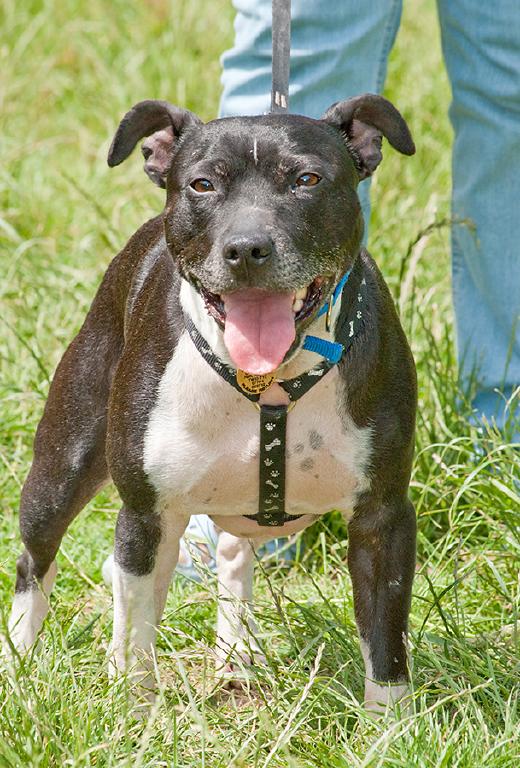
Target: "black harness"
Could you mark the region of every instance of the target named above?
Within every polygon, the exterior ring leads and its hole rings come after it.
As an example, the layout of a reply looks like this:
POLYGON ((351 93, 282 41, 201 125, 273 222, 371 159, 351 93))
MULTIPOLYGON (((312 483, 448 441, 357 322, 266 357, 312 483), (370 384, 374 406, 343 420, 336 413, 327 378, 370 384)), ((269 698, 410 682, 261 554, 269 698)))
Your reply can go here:
MULTIPOLYGON (((281 526, 287 521, 297 519, 301 515, 288 515, 285 511, 286 425, 288 413, 300 398, 322 379, 339 361, 340 355, 331 360, 324 360, 294 379, 280 380, 271 377, 266 383, 265 378, 247 374, 226 364, 215 355, 190 318, 185 315, 185 326, 196 348, 209 365, 226 381, 258 408, 260 412, 259 493, 258 513, 244 516, 256 521, 260 526, 281 526), (259 403, 261 393, 270 386, 275 381, 289 396, 289 405, 267 405, 259 403)), ((341 345, 343 357, 364 325, 364 313, 363 308, 366 303, 366 282, 361 269, 355 269, 341 292, 341 309, 337 320, 334 347, 341 345)))

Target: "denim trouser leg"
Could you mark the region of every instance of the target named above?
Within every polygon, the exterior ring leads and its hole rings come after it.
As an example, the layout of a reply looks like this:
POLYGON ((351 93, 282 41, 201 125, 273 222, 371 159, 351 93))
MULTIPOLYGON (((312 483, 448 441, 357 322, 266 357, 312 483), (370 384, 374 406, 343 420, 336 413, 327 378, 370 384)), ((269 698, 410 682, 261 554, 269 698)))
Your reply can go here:
POLYGON ((520 222, 520 3, 516 0, 498 0, 492 4, 473 0, 438 0, 444 53, 453 93, 450 115, 455 133, 453 156, 453 214, 456 219, 470 219, 475 230, 463 225, 455 225, 452 232, 453 288, 460 368, 463 379, 475 368, 480 390, 474 405, 488 417, 496 416, 498 424, 503 420, 503 408, 496 408, 503 400, 492 393, 493 388, 502 389, 507 396, 520 381, 520 243, 518 229, 520 222))
MULTIPOLYGON (((364 10, 361 4, 352 0, 293 0, 291 12, 291 40, 290 111, 317 118, 334 102, 365 92, 378 92, 382 90, 386 74, 387 60, 399 26, 402 4, 401 0, 371 0, 364 10)), ((233 0, 236 10, 234 47, 222 56, 223 72, 222 76, 223 92, 220 108, 221 116, 245 114, 261 114, 269 110, 271 87, 271 0, 233 0)), ((369 215, 368 182, 360 184, 359 192, 366 222, 369 215)))
MULTIPOLYGON (((394 41, 401 15, 401 0, 374 0, 368 4, 366 10, 357 2, 350 0, 292 0, 291 43, 290 111, 317 118, 334 102, 368 91, 380 91, 384 83, 388 55, 394 41)), ((235 22, 235 44, 221 59, 223 67, 222 82, 224 87, 220 111, 222 116, 245 114, 262 114, 270 108, 271 76, 271 0, 233 0, 237 11, 235 22)))

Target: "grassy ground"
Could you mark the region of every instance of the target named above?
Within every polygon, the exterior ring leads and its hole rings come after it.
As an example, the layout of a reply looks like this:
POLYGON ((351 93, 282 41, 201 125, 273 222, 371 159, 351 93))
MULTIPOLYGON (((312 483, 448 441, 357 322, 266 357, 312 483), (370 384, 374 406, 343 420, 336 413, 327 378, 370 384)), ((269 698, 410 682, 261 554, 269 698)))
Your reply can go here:
MULTIPOLYGON (((491 430, 484 453, 477 457, 463 404, 456 412, 457 391, 450 298, 448 230, 442 223, 449 215, 449 90, 442 65, 433 2, 409 3, 389 72, 388 94, 409 118, 419 151, 412 161, 389 152, 374 182, 370 248, 389 280, 417 359, 420 389, 418 433, 412 492, 419 519, 418 567, 411 618, 416 712, 408 719, 387 729, 368 723, 358 703, 362 693, 362 664, 355 631, 350 585, 345 564, 346 532, 333 513, 312 529, 303 561, 288 571, 267 569, 257 575, 259 613, 269 665, 251 694, 235 698, 214 693, 206 651, 213 639, 215 584, 210 580, 196 588, 173 585, 160 640, 158 665, 163 693, 146 728, 128 717, 124 681, 109 685, 106 674, 106 651, 111 629, 111 599, 100 578, 100 567, 110 548, 118 501, 113 489, 98 496, 69 531, 59 557, 60 573, 41 647, 13 673, 0 672, 0 766, 302 766, 448 766, 512 768, 520 764, 518 712, 518 502, 519 453, 491 430)), ((167 98, 210 118, 216 114, 219 90, 219 53, 231 42, 232 14, 227 0, 151 0, 129 3, 124 0, 2 0, 0 30, 0 215, 1 303, 0 319, 1 475, 0 606, 9 608, 19 543, 16 512, 20 488, 30 463, 32 438, 55 365, 83 317, 106 265, 132 232, 162 206, 162 193, 146 182, 137 158, 113 172, 104 163, 110 138, 122 113, 140 98, 167 98)))

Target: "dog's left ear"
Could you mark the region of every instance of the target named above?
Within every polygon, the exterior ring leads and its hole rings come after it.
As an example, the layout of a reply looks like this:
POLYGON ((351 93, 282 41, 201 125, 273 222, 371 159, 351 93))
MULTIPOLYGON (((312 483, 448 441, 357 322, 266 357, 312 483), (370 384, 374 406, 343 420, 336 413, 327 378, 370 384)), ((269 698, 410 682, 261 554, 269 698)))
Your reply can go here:
POLYGON ((165 101, 147 100, 138 103, 122 118, 111 145, 108 156, 108 166, 113 167, 121 163, 130 155, 138 141, 144 137, 150 137, 142 144, 142 152, 145 159, 144 170, 153 182, 162 188, 166 188, 166 178, 170 169, 177 141, 188 128, 202 124, 201 120, 190 111, 177 107, 165 101))
POLYGON ((340 130, 344 135, 357 163, 361 180, 372 174, 382 159, 381 145, 383 136, 387 138, 391 145, 404 155, 414 155, 415 146, 406 122, 396 108, 386 98, 373 94, 365 94, 332 105, 321 119, 340 130))

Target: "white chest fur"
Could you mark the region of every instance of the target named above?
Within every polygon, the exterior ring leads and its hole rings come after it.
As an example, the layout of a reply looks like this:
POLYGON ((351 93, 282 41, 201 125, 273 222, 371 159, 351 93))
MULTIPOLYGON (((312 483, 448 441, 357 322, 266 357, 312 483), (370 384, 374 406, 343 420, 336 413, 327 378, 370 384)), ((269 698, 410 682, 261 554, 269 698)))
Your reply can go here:
MULTIPOLYGON (((259 413, 255 406, 227 383, 207 364, 185 331, 160 381, 157 403, 152 412, 145 436, 144 467, 163 504, 173 511, 220 516, 235 516, 256 513, 258 502, 259 413)), ((349 418, 339 416, 337 390, 339 383, 336 368, 300 399, 287 418, 286 512, 296 515, 319 515, 336 508, 348 515, 352 510, 357 494, 368 489, 367 467, 370 455, 370 429, 358 429, 349 418)))

